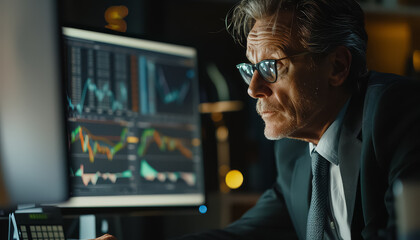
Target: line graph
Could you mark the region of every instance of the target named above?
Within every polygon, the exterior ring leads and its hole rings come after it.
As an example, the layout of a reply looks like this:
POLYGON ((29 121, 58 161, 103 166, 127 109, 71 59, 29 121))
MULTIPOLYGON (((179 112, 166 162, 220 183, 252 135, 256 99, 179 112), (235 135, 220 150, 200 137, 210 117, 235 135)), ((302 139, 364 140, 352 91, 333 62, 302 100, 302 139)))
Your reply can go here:
POLYGON ((123 82, 119 82, 117 86, 119 93, 120 99, 116 99, 115 95, 112 91, 109 83, 105 83, 102 87, 98 87, 92 80, 91 78, 88 78, 84 84, 79 103, 73 103, 70 97, 67 96, 68 105, 69 109, 79 112, 80 115, 83 111, 87 95, 88 92, 92 92, 98 102, 102 102, 108 97, 110 100, 110 107, 113 111, 120 110, 124 110, 124 106, 125 106, 128 100, 128 91, 126 86, 123 82))
POLYGON ((191 83, 190 81, 186 81, 179 86, 178 88, 172 89, 170 87, 168 83, 168 81, 162 68, 158 68, 157 90, 158 94, 162 101, 166 104, 172 103, 183 104, 190 88, 191 83))
POLYGON ((159 182, 163 182, 167 181, 175 183, 176 182, 180 179, 182 179, 186 184, 190 186, 194 186, 196 183, 196 176, 194 173, 188 172, 160 172, 155 169, 145 160, 141 160, 140 165, 140 176, 144 178, 145 180, 149 181, 153 181, 158 180, 159 182))
POLYGON ((119 142, 114 143, 106 137, 93 135, 87 128, 79 125, 71 133, 71 145, 79 141, 83 152, 85 153, 87 152, 89 156, 89 160, 92 164, 95 160, 95 155, 100 154, 106 155, 108 160, 113 160, 114 156, 120 151, 127 145, 127 135, 128 129, 124 127, 121 133, 119 142))
POLYGON ((195 75, 195 73, 193 69, 186 67, 182 67, 175 65, 171 65, 155 64, 154 68, 154 81, 156 107, 156 111, 159 113, 191 114, 192 110, 193 82, 195 75))
POLYGON ((140 143, 137 150, 137 153, 140 157, 146 155, 152 143, 154 143, 157 145, 160 152, 168 152, 166 151, 172 152, 177 151, 181 154, 188 159, 192 159, 193 155, 192 151, 186 147, 184 141, 179 138, 166 136, 161 134, 156 129, 151 128, 145 129, 141 135, 140 139, 140 143))
POLYGON ((107 173, 102 173, 98 171, 95 173, 85 173, 84 170, 84 165, 82 164, 81 163, 80 167, 74 174, 75 177, 79 177, 81 178, 84 185, 88 186, 90 182, 92 185, 96 185, 99 179, 101 178, 104 180, 108 180, 115 184, 118 179, 121 178, 132 178, 133 176, 132 172, 129 170, 119 173, 113 173, 105 172, 107 173))

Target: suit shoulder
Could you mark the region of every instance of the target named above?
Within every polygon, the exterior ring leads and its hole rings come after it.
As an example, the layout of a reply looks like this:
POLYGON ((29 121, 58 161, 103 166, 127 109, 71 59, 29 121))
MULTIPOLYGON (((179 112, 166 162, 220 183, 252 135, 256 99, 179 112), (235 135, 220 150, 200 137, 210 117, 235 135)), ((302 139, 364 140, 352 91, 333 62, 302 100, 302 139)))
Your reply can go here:
POLYGON ((420 82, 414 79, 407 77, 399 75, 389 73, 371 72, 371 73, 368 79, 367 88, 367 94, 376 94, 381 93, 390 89, 396 88, 413 87, 420 87, 420 82))
POLYGON ((396 101, 404 101, 405 99, 409 99, 418 95, 417 93, 420 88, 420 82, 410 78, 394 74, 373 72, 369 76, 365 98, 365 112, 367 108, 370 110, 386 103, 391 104, 396 101))

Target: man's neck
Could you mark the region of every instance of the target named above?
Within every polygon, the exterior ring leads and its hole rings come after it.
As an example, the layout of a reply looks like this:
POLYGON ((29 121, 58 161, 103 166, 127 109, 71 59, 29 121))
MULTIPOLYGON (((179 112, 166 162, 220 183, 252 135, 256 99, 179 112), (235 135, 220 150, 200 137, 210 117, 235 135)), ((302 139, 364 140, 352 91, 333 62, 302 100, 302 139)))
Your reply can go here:
POLYGON ((290 137, 312 143, 315 145, 318 145, 319 141, 323 135, 329 127, 334 121, 337 117, 340 111, 344 106, 352 94, 340 92, 335 95, 331 97, 335 100, 328 101, 318 114, 315 115, 312 120, 314 124, 308 127, 306 131, 297 134, 290 137))

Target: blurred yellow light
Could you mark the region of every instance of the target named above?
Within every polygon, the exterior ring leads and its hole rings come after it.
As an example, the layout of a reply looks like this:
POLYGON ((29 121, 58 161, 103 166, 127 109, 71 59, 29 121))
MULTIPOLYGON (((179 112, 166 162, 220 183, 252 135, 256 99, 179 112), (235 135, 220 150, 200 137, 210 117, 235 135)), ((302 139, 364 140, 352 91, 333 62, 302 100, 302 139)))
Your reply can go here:
POLYGON ((218 140, 221 141, 226 141, 228 137, 229 133, 228 128, 224 126, 221 126, 217 128, 216 135, 218 140))
POLYGON ((420 72, 420 50, 415 50, 413 54, 413 66, 416 72, 420 72))
POLYGON ((127 24, 125 20, 124 19, 128 14, 128 9, 126 6, 120 5, 122 6, 112 6, 106 9, 105 13, 104 14, 105 20, 108 24, 105 27, 109 29, 122 32, 126 32, 127 28, 127 24))
POLYGON ((192 145, 196 147, 200 146, 201 144, 201 140, 198 138, 193 138, 192 141, 192 145))
POLYGON ((218 122, 222 120, 223 118, 223 114, 219 112, 215 112, 211 113, 211 118, 213 121, 214 122, 218 122))
POLYGON ((228 172, 225 178, 226 185, 230 188, 232 189, 236 189, 240 187, 242 185, 243 181, 243 176, 241 172, 237 170, 232 170, 228 172))
POLYGON ((382 21, 375 19, 372 15, 366 23, 366 30, 369 36, 367 56, 367 65, 369 69, 374 69, 377 71, 385 71, 391 73, 404 74, 406 70, 405 64, 407 60, 407 56, 411 55, 411 47, 413 44, 411 39, 413 39, 411 27, 408 21, 382 21))
POLYGON ((225 112, 239 111, 242 110, 243 106, 243 103, 240 101, 219 101, 221 102, 207 103, 201 103, 200 106, 200 112, 203 113, 225 112))

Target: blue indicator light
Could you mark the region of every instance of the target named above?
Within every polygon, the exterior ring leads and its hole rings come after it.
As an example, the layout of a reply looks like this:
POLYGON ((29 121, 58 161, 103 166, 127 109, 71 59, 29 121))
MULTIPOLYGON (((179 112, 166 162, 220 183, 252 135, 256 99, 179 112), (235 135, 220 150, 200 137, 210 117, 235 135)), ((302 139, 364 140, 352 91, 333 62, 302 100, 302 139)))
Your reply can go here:
POLYGON ((205 205, 201 205, 199 208, 199 212, 203 214, 205 214, 207 211, 207 207, 205 205))

